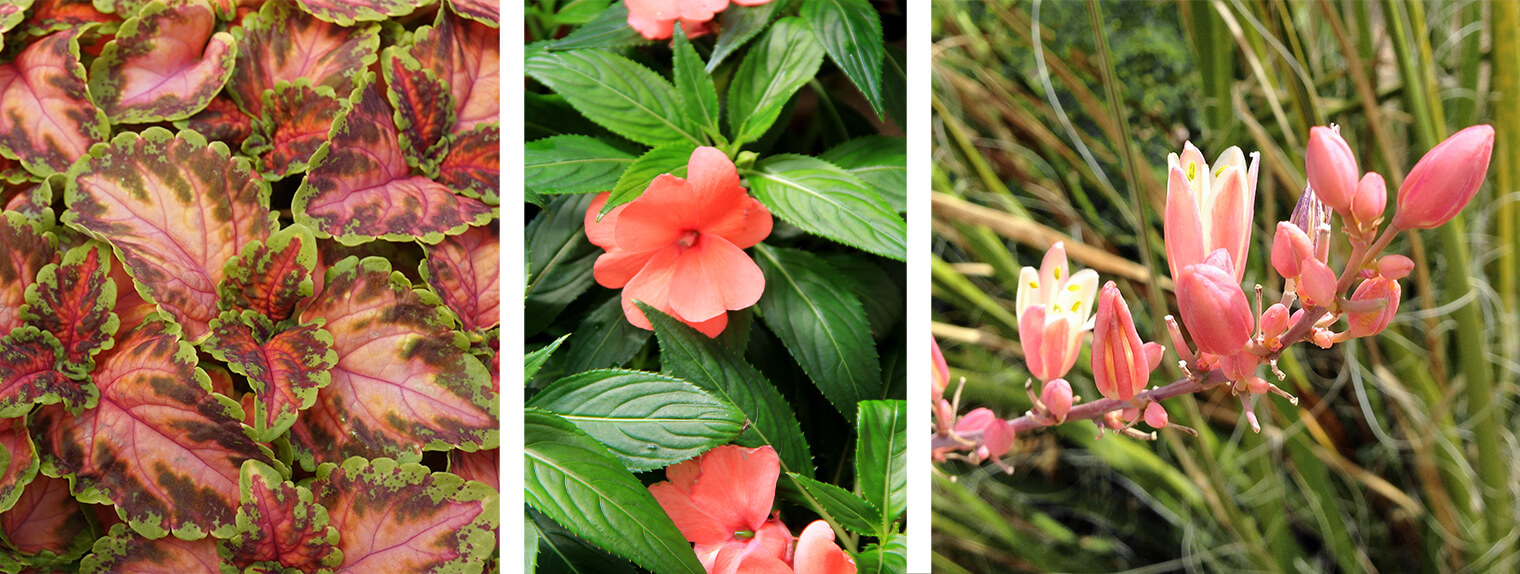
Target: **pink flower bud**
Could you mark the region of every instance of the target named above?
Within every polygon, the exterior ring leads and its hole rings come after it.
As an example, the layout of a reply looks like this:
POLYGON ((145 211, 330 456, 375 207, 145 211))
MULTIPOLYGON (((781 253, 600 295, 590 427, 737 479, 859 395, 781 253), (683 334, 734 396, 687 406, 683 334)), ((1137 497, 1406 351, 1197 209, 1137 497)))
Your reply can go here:
POLYGON ((1412 270, 1414 266, 1414 262, 1409 258, 1401 255, 1394 254, 1385 256, 1379 259, 1377 263, 1378 274, 1386 278, 1396 280, 1406 277, 1412 270))
POLYGON ((1347 312, 1349 334, 1354 337, 1365 337, 1377 334, 1385 329, 1397 312, 1402 289, 1396 280, 1381 277, 1363 281, 1355 291, 1351 301, 1380 300, 1386 304, 1379 310, 1364 312, 1347 312))
POLYGON ((1356 159, 1349 146, 1341 136, 1329 127, 1317 126, 1312 128, 1306 151, 1306 171, 1309 184, 1322 202, 1344 216, 1348 213, 1353 195, 1356 190, 1359 171, 1356 159))
POLYGON ((1376 221, 1381 218, 1386 206, 1387 194, 1386 184, 1382 176, 1374 172, 1368 172, 1362 178, 1357 187, 1355 195, 1352 200, 1351 211, 1353 218, 1359 226, 1365 229, 1372 229, 1376 221))
POLYGON ((1211 264, 1207 262, 1189 266, 1183 270, 1177 285, 1177 297, 1183 321, 1200 352, 1218 355, 1232 355, 1239 351, 1249 339, 1254 322, 1248 301, 1232 273, 1226 269, 1211 264))
POLYGON ((931 380, 932 396, 932 400, 936 402, 942 398, 943 394, 949 383, 949 368, 936 341, 931 336, 933 375, 931 380))
POLYGON ((1311 258, 1302 262, 1302 271, 1297 288, 1298 293, 1306 306, 1321 306, 1328 307, 1335 301, 1337 276, 1326 264, 1316 259, 1311 258))
POLYGON ((1328 349, 1332 347, 1334 343, 1334 333, 1328 329, 1321 327, 1314 327, 1311 333, 1311 342, 1322 349, 1328 349))
POLYGON ((1158 429, 1165 428, 1169 422, 1169 416, 1159 402, 1151 402, 1145 409, 1144 414, 1145 422, 1152 427, 1158 429))
POLYGON ((1264 336, 1270 341, 1282 336, 1289 327, 1289 313, 1286 307, 1280 303, 1276 303, 1266 309, 1263 313, 1259 322, 1260 329, 1264 336))
POLYGON ((954 426, 954 431, 959 434, 970 433, 983 430, 986 425, 997 418, 995 414, 988 408, 982 407, 973 410, 964 415, 954 426))
POLYGON ((1073 401, 1073 393, 1069 383, 1063 379, 1054 379, 1044 385, 1040 398, 1057 422, 1064 421, 1067 414, 1071 409, 1073 401))
POLYGON ((991 421, 987 422, 983 429, 983 443, 987 451, 988 458, 995 460, 999 459, 1009 451, 1014 441, 1015 432, 1006 420, 994 417, 991 421))
POLYGON ((1296 279, 1301 273, 1300 262, 1313 257, 1314 249, 1312 241, 1304 231, 1292 222, 1283 221, 1278 223, 1271 251, 1271 261, 1274 268, 1284 279, 1296 279))
POLYGON ((1093 374, 1097 388, 1105 398, 1127 401, 1146 387, 1151 370, 1146 351, 1135 328, 1132 316, 1127 305, 1114 282, 1110 281, 1101 289, 1095 323, 1091 357, 1093 374))
POLYGON ((1476 194, 1486 175, 1495 137, 1493 128, 1488 125, 1478 125, 1461 130, 1427 152, 1413 168, 1399 189, 1396 213, 1391 225, 1400 229, 1430 229, 1440 226, 1456 216, 1476 194))

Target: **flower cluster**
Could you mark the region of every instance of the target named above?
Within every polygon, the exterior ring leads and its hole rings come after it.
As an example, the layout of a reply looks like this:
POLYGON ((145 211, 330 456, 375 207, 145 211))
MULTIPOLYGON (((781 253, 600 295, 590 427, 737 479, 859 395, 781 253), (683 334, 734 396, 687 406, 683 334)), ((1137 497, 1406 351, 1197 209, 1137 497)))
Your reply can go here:
POLYGON ((819 520, 809 524, 795 540, 789 530, 771 510, 780 469, 780 459, 771 447, 747 448, 727 445, 717 447, 694 459, 671 466, 666 470, 668 481, 650 485, 649 490, 689 542, 693 542, 695 551, 707 572, 715 574, 754 573, 777 574, 852 574, 857 571, 853 559, 834 542, 834 533, 826 522, 819 520))
MULTIPOLYGON (((679 21, 687 37, 697 37, 713 31, 713 26, 710 21, 720 12, 728 8, 729 0, 627 0, 628 24, 650 40, 668 39, 672 36, 675 23, 679 21)), ((755 6, 767 4, 770 0, 733 0, 735 4, 746 6, 755 6)))
POLYGON ((600 216, 610 193, 598 194, 585 215, 585 229, 589 242, 607 251, 596 259, 593 276, 604 288, 623 289, 621 299, 626 318, 641 329, 653 329, 635 302, 640 301, 684 322, 713 338, 727 326, 727 311, 743 309, 756 303, 764 291, 764 277, 756 263, 742 251, 769 236, 773 223, 771 214, 761 202, 749 196, 741 185, 734 163, 715 147, 700 147, 691 155, 685 179, 669 174, 657 176, 641 196, 600 216))
POLYGON ((1010 449, 1016 433, 1071 420, 1094 420, 1101 428, 1140 438, 1155 438, 1132 428, 1142 420, 1152 428, 1186 428, 1170 423, 1161 400, 1225 385, 1239 399, 1251 427, 1260 430, 1251 397, 1271 393, 1297 400, 1256 374, 1264 363, 1281 379, 1275 362, 1287 346, 1306 341, 1321 347, 1382 332, 1396 314, 1401 294, 1399 281, 1411 271, 1414 262, 1401 255, 1382 253, 1400 231, 1435 228, 1451 220, 1476 194, 1485 176, 1494 140, 1493 128, 1482 125, 1462 130, 1431 150, 1417 163, 1398 190, 1396 214, 1385 226, 1386 184, 1379 173, 1361 173, 1351 149, 1334 127, 1313 127, 1306 152, 1307 186, 1289 220, 1277 223, 1271 251, 1271 267, 1285 279, 1281 299, 1263 308, 1263 287, 1256 284, 1254 309, 1241 285, 1250 243, 1259 155, 1252 152, 1249 164, 1239 148, 1230 147, 1210 167, 1191 142, 1169 159, 1164 239, 1182 323, 1167 315, 1168 332, 1186 378, 1162 387, 1146 388, 1166 349, 1154 342, 1142 342, 1120 289, 1110 281, 1097 294, 1097 314, 1090 323, 1082 323, 1098 282, 1091 270, 1070 274, 1062 244, 1053 245, 1039 270, 1023 268, 1018 292, 1019 332, 1029 372, 1045 384, 1039 396, 1026 384, 1034 408, 1019 418, 1003 420, 984 407, 957 418, 955 402, 943 398, 950 374, 938 346, 934 345, 935 460, 963 450, 970 461, 998 460, 1010 449), (1091 371, 1102 400, 1079 405, 1065 377, 1080 352, 1081 333, 1092 330, 1091 371), (1338 274, 1329 261, 1331 241, 1339 235, 1350 244, 1350 255, 1338 274))

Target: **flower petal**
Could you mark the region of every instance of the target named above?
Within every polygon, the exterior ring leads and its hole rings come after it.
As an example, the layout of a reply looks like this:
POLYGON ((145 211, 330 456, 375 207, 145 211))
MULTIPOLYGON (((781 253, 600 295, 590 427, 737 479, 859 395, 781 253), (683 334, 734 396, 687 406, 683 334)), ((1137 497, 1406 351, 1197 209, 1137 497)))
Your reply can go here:
POLYGON ((1208 230, 1206 249, 1224 248, 1228 251, 1234 264, 1233 271, 1238 282, 1243 278, 1246 258, 1250 244, 1252 206, 1246 203, 1248 192, 1242 169, 1227 168, 1216 181, 1211 208, 1206 215, 1210 220, 1205 226, 1208 230))
POLYGON ((671 313, 669 302, 669 290, 674 268, 673 264, 680 248, 673 246, 670 248, 656 251, 654 255, 635 276, 626 283, 621 294, 621 302, 625 315, 631 324, 646 330, 653 330, 651 323, 635 303, 639 301, 668 314, 671 313))
POLYGON ((733 530, 708 513, 706 509, 695 504, 687 493, 683 492, 671 482, 661 482, 649 486, 649 491, 682 533, 688 541, 700 544, 721 544, 733 540, 733 530))
POLYGON ((667 475, 673 483, 689 485, 688 490, 692 502, 732 533, 745 530, 757 533, 765 524, 773 503, 780 465, 779 457, 771 447, 747 448, 730 445, 716 447, 696 459, 678 464, 667 469, 667 475))
POLYGON ((816 520, 806 527, 798 540, 793 565, 796 574, 854 574, 857 570, 854 560, 834 542, 835 536, 828 524, 821 520, 816 520))
POLYGON ((616 228, 616 243, 619 247, 634 251, 649 250, 676 243, 685 232, 696 230, 701 224, 699 199, 687 181, 669 174, 664 174, 655 178, 641 196, 625 205, 616 228))
POLYGON ((1169 172, 1166 209, 1164 216, 1164 242, 1171 275, 1174 281, 1183 267, 1201 261, 1205 255, 1202 234, 1202 223, 1191 185, 1188 181, 1182 167, 1175 167, 1169 172))
POLYGON ((773 217, 767 208, 758 200, 745 196, 732 207, 723 212, 714 219, 708 220, 701 228, 701 232, 724 237, 741 249, 750 247, 769 236, 773 226, 773 217))
POLYGON ((616 247, 615 234, 617 222, 626 205, 616 207, 598 222, 597 218, 609 197, 611 192, 603 192, 596 195, 587 211, 584 221, 584 227, 589 241, 594 245, 610 250, 616 247))
MULTIPOLYGON (((597 258, 594 268, 594 276, 597 282, 604 287, 615 289, 624 287, 661 250, 632 252, 613 248, 597 258)), ((673 250, 678 249, 675 245, 667 248, 673 250)))
POLYGON ((699 236, 695 244, 685 250, 674 262, 674 275, 669 294, 671 308, 685 321, 705 321, 722 314, 727 310, 738 310, 756 304, 764 289, 764 276, 756 264, 744 252, 722 237, 704 234, 699 236))

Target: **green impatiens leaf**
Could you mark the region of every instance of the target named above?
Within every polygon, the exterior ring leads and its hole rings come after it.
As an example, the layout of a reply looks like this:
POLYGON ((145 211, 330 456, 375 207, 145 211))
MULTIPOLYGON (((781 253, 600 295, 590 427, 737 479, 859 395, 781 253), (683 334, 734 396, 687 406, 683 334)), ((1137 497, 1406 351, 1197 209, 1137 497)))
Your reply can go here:
POLYGON ((683 27, 677 26, 674 36, 672 49, 674 53, 674 79, 677 92, 680 96, 683 113, 692 121, 701 127, 704 132, 711 137, 721 137, 718 124, 719 116, 719 106, 717 94, 712 78, 708 74, 703 61, 689 42, 683 27))
POLYGON ((240 477, 241 504, 238 509, 236 530, 232 537, 219 543, 221 556, 244 571, 256 566, 261 571, 281 572, 287 569, 312 574, 329 573, 343 561, 343 554, 338 548, 339 532, 329 524, 328 509, 314 502, 312 491, 305 486, 293 484, 275 468, 251 459, 242 465, 240 477))
POLYGON ((524 415, 525 492, 528 504, 575 534, 600 547, 627 558, 653 572, 699 574, 705 572, 690 545, 646 487, 600 444, 568 421, 545 411, 529 408, 524 415))
POLYGON ((855 460, 857 489, 864 498, 882 511, 882 531, 906 509, 906 486, 908 471, 907 438, 907 401, 864 401, 859 404, 858 437, 855 460))
POLYGON ((549 43, 545 49, 558 51, 577 50, 592 48, 617 48, 651 43, 628 24, 628 10, 625 4, 617 3, 610 5, 591 21, 582 25, 564 37, 549 43))
POLYGON ((838 167, 821 160, 804 155, 774 155, 757 163, 753 171, 746 173, 752 190, 773 214, 806 231, 877 254, 899 260, 906 260, 906 222, 884 199, 855 176, 838 167))
POLYGON ((596 306, 575 328, 567 342, 563 366, 565 372, 575 373, 597 369, 619 366, 626 362, 645 346, 651 335, 650 331, 634 326, 627 320, 619 296, 612 296, 596 306))
POLYGON ((813 501, 822 506, 823 510, 843 527, 857 533, 869 535, 880 535, 880 511, 870 503, 849 491, 837 486, 792 473, 788 473, 810 496, 813 501))
POLYGON ((730 83, 727 103, 729 112, 728 125, 734 140, 740 142, 753 142, 766 133, 797 90, 815 76, 823 60, 824 52, 806 21, 794 17, 782 19, 772 26, 767 34, 752 47, 730 83))
POLYGON ((561 337, 548 345, 528 353, 525 358, 525 381, 531 381, 551 356, 565 341, 570 335, 566 335, 561 337))
POLYGON ((593 272, 594 261, 603 252, 588 242, 585 234, 583 222, 594 196, 587 194, 555 197, 550 199, 544 208, 527 226, 525 232, 528 284, 525 290, 525 334, 531 336, 549 326, 561 312, 595 283, 593 272))
POLYGON ((907 570, 906 555, 906 537, 900 534, 895 534, 877 544, 868 545, 856 553, 857 565, 857 574, 906 574, 907 570))
POLYGON ((54 334, 63 352, 57 368, 72 379, 84 380, 93 369, 95 354, 110 347, 121 321, 113 311, 116 303, 116 284, 110 277, 110 253, 97 244, 87 244, 66 252, 61 264, 51 264, 38 271, 37 282, 28 288, 27 305, 22 308, 21 314, 26 323, 54 334))
POLYGON ((679 95, 671 83, 647 68, 624 57, 600 50, 589 49, 566 52, 539 52, 528 57, 524 68, 529 75, 547 85, 563 97, 585 116, 612 131, 632 140, 652 146, 679 142, 704 143, 700 126, 681 113, 679 95))
POLYGON ((210 4, 205 2, 169 2, 156 0, 147 4, 124 22, 91 65, 89 92, 114 123, 147 123, 188 118, 207 106, 227 82, 232 73, 238 47, 230 33, 214 31, 217 19, 210 4))
POLYGON ((907 162, 906 139, 901 137, 874 135, 851 140, 833 148, 821 155, 819 159, 829 162, 853 174, 879 195, 898 212, 906 211, 907 162))
POLYGON ((654 470, 689 459, 715 446, 730 442, 745 429, 746 418, 737 408, 706 393, 689 383, 662 375, 637 371, 601 370, 578 373, 554 382, 532 397, 526 405, 556 413, 602 443, 632 471, 654 470))
POLYGON ((846 74, 866 98, 878 116, 883 116, 882 72, 883 40, 880 18, 876 10, 868 0, 808 0, 802 4, 801 15, 808 20, 817 38, 832 59, 846 74))
POLYGON ((719 33, 711 56, 706 67, 710 74, 730 55, 734 53, 761 32, 770 24, 772 17, 789 3, 784 1, 772 1, 756 6, 732 5, 718 15, 719 33))
POLYGON ((559 135, 530 142, 525 145, 524 175, 527 188, 545 194, 580 193, 611 191, 621 175, 634 161, 634 155, 591 137, 576 135, 559 135))

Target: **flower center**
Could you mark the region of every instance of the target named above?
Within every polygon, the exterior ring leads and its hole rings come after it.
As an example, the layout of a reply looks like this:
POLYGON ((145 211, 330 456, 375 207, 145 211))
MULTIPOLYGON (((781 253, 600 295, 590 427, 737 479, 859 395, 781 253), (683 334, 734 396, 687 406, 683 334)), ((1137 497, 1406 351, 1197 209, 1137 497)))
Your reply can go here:
POLYGON ((684 248, 688 248, 694 245, 698 238, 699 234, 696 230, 688 230, 681 235, 677 243, 684 248))
POLYGON ((753 539, 756 535, 754 531, 747 530, 735 531, 734 534, 735 538, 742 540, 746 540, 753 539))

